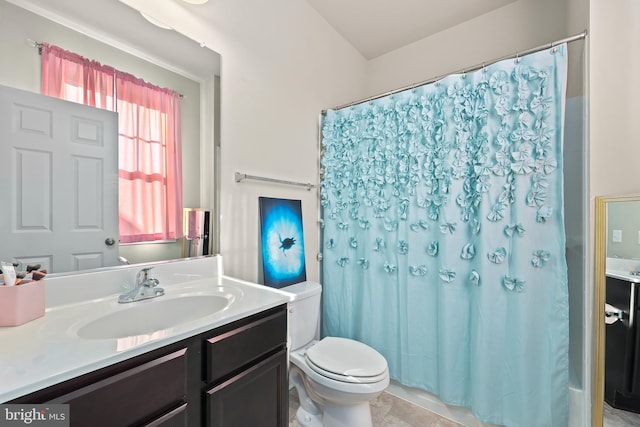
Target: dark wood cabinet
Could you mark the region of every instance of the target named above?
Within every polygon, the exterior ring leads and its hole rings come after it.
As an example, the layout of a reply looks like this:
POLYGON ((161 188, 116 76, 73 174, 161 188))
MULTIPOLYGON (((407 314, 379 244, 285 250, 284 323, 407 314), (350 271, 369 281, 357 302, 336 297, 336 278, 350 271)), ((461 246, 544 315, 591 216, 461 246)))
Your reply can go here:
POLYGON ((203 426, 233 427, 256 426, 272 427, 287 426, 288 394, 286 340, 287 334, 287 305, 282 305, 115 364, 16 399, 7 403, 69 403, 71 426, 152 426, 156 427, 203 426))
POLYGON ((187 416, 187 412, 186 410, 187 406, 186 402, 177 408, 171 411, 148 423, 144 424, 144 427, 188 427, 187 416))
POLYGON ((212 388, 206 392, 205 405, 206 410, 207 426, 216 427, 242 427, 246 426, 259 427, 286 426, 288 422, 288 391, 286 379, 287 363, 286 351, 282 350, 267 359, 212 388))
POLYGON ((208 383, 216 382, 232 374, 236 371, 250 365, 260 358, 282 348, 283 342, 282 330, 286 332, 284 337, 286 345, 287 315, 282 311, 274 311, 270 315, 255 319, 251 322, 241 326, 231 325, 219 329, 217 334, 205 341, 206 379, 208 383))
POLYGON ((616 321, 608 322, 605 326, 606 341, 605 348, 605 401, 613 407, 627 411, 640 412, 640 329, 638 325, 640 284, 612 277, 606 277, 606 302, 611 308, 610 319, 616 321))
POLYGON ((51 400, 46 403, 68 403, 72 409, 72 424, 80 426, 107 427, 119 425, 139 425, 148 420, 162 415, 183 404, 186 394, 186 358, 187 348, 183 348, 167 355, 157 358, 94 383, 85 386, 51 400))

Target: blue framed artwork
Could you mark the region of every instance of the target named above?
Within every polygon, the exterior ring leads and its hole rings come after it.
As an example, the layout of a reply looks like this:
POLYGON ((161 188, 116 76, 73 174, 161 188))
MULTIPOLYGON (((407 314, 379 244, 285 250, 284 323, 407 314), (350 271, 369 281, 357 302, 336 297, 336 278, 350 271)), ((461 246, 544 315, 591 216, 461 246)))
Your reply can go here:
POLYGON ((261 241, 261 248, 264 284, 271 287, 278 288, 305 281, 306 277, 301 201, 275 198, 259 197, 261 241))

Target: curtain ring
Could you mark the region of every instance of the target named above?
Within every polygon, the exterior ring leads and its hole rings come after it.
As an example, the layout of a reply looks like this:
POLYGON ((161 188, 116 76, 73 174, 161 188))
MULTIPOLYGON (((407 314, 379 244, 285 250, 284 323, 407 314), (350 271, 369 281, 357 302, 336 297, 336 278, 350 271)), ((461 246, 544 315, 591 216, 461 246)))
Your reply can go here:
POLYGON ((520 63, 520 59, 517 53, 515 57, 515 62, 516 64, 520 63))

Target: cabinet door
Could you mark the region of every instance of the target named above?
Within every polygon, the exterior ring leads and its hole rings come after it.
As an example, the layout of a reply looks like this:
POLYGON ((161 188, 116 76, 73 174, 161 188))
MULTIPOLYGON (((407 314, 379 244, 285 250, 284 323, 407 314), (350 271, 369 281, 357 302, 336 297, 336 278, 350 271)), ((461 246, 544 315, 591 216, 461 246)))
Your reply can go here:
POLYGON ((632 324, 635 314, 635 303, 632 299, 634 284, 617 278, 607 277, 606 282, 606 303, 624 312, 624 318, 613 323, 605 326, 606 339, 605 352, 605 400, 618 408, 618 395, 628 393, 631 387, 630 382, 632 374, 633 351, 635 338, 634 332, 636 319, 632 324))
POLYGON ((79 389, 50 401, 50 403, 66 403, 70 405, 71 427, 114 427, 139 425, 182 404, 186 394, 186 357, 187 349, 183 348, 165 356, 152 360, 141 365, 79 389))
POLYGON ((284 427, 288 425, 288 399, 286 350, 281 350, 270 357, 213 388, 206 392, 205 399, 207 427, 244 427, 248 426, 257 427, 284 427))

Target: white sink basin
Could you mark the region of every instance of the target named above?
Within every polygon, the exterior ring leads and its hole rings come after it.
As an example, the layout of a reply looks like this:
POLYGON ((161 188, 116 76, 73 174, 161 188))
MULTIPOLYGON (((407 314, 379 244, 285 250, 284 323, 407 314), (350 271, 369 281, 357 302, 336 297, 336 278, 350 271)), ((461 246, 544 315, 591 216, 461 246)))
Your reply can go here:
POLYGON ((161 297, 130 303, 128 307, 111 312, 84 325, 77 330, 77 337, 88 339, 114 339, 152 334, 156 332, 175 327, 187 322, 195 320, 220 312, 230 305, 234 298, 231 294, 221 295, 190 295, 164 299, 161 297))

